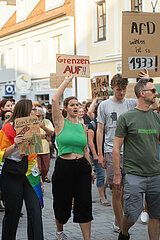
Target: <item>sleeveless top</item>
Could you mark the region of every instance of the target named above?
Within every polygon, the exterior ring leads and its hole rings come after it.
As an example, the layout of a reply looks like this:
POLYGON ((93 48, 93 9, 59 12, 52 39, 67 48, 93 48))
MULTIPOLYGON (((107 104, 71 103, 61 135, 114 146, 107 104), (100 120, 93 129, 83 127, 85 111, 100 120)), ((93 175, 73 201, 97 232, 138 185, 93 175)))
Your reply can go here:
POLYGON ((86 136, 82 123, 75 124, 65 119, 64 127, 60 134, 57 136, 56 137, 56 141, 58 149, 58 156, 61 156, 62 154, 71 153, 75 153, 84 155, 84 149, 87 144, 87 140, 86 136))

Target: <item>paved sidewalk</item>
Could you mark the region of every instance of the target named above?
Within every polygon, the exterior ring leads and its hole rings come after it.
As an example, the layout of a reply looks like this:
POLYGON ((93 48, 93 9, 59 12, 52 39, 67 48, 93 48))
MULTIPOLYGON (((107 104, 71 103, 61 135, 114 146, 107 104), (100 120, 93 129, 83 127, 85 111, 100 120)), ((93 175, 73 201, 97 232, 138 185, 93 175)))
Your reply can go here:
MULTIPOLYGON (((117 240, 118 234, 113 232, 112 227, 112 222, 114 221, 113 208, 111 207, 107 207, 100 205, 97 189, 95 183, 93 186, 93 215, 94 219, 92 222, 92 231, 91 240, 117 240)), ((44 183, 44 199, 45 207, 43 210, 43 215, 44 237, 45 240, 56 240, 55 234, 56 232, 56 228, 54 220, 54 216, 52 208, 52 200, 51 187, 51 183, 44 183)), ((130 240, 148 240, 147 225, 142 224, 139 219, 138 222, 131 228, 130 232, 131 236, 130 240)), ((73 223, 71 218, 65 226, 64 230, 69 240, 83 240, 80 229, 79 224, 73 223)), ((24 216, 20 220, 17 233, 17 240, 27 240, 27 227, 26 223, 27 219, 25 207, 23 205, 23 210, 24 216)), ((50 179, 53 171, 55 160, 54 158, 51 159, 50 170, 48 176, 50 179)), ((4 213, 0 212, 0 234, 1 236, 2 221, 4 213)), ((111 191, 107 188, 107 195, 109 200, 111 201, 111 191)))

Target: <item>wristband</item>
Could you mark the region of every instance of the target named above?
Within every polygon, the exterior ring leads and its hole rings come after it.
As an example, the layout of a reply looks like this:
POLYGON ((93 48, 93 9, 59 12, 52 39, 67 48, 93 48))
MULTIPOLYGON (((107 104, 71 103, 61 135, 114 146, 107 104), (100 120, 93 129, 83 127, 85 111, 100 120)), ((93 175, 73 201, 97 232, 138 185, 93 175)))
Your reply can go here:
POLYGON ((17 146, 17 145, 18 144, 14 143, 14 147, 16 150, 17 146))

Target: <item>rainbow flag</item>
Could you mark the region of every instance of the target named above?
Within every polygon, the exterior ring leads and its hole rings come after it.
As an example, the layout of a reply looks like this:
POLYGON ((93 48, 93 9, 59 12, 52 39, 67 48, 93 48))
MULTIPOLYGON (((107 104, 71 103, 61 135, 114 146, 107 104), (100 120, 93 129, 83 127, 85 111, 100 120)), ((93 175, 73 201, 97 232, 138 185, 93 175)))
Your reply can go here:
MULTIPOLYGON (((33 155, 28 155, 28 169, 26 175, 30 183, 37 195, 40 202, 41 207, 44 207, 43 200, 43 198, 41 186, 40 176, 36 159, 37 155, 35 154, 33 155)), ((7 123, 2 129, 0 132, 0 163, 1 165, 4 160, 3 157, 6 147, 7 148, 13 144, 14 144, 14 139, 16 135, 16 132, 12 125, 13 124, 7 123)))

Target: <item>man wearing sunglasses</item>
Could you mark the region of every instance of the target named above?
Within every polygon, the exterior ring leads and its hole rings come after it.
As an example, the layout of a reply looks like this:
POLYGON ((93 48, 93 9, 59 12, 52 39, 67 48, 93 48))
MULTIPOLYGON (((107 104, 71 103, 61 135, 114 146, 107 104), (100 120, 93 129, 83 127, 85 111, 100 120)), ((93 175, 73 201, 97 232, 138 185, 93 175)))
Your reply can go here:
POLYGON ((122 231, 120 232, 118 240, 128 240, 130 237, 128 231, 132 225, 136 222, 143 209, 143 197, 145 193, 149 217, 148 230, 150 240, 159 240, 160 228, 160 165, 158 148, 160 131, 160 115, 149 109, 150 105, 154 103, 158 94, 153 83, 153 79, 150 78, 146 79, 140 79, 135 86, 135 93, 138 99, 137 107, 121 115, 118 120, 116 130, 113 149, 114 185, 119 191, 122 183, 122 178, 120 172, 120 150, 123 143, 124 143, 123 175, 124 193, 124 214, 122 227, 122 231))

